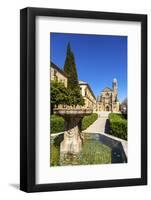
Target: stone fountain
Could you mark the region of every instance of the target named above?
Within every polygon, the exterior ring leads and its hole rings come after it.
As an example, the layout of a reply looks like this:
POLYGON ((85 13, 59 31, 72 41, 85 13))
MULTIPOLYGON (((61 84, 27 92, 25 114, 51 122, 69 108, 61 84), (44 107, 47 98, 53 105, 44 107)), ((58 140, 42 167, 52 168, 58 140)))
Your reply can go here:
POLYGON ((64 158, 67 155, 71 155, 75 156, 79 154, 81 152, 82 148, 82 137, 80 132, 81 130, 81 122, 84 116, 92 114, 92 109, 86 109, 68 108, 55 108, 54 110, 54 114, 59 115, 63 117, 65 121, 65 127, 64 138, 60 145, 60 159, 64 158))

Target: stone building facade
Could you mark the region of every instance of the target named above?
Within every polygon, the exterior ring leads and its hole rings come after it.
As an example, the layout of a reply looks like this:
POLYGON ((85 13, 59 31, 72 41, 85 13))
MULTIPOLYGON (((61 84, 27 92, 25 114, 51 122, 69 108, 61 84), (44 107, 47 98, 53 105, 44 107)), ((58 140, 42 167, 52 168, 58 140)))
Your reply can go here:
POLYGON ((84 104, 83 108, 86 108, 95 110, 96 108, 96 100, 95 95, 94 95, 92 90, 88 83, 81 81, 79 81, 80 90, 85 102, 85 106, 84 104))
POLYGON ((50 71, 51 75, 51 81, 55 80, 64 84, 65 87, 67 87, 67 82, 68 80, 66 75, 64 71, 62 70, 56 65, 52 62, 51 63, 51 68, 50 66, 51 72, 50 71))
MULTIPOLYGON (((85 105, 84 106, 80 106, 80 108, 84 108, 85 109, 87 108, 91 109, 96 110, 96 99, 91 88, 90 87, 88 83, 81 81, 79 81, 80 91, 84 99, 85 103, 85 105)), ((51 80, 55 80, 59 82, 62 82, 65 86, 66 87, 67 87, 67 83, 68 81, 67 76, 63 70, 52 62, 51 63, 51 80)), ((61 107, 63 106, 61 105, 60 105, 61 107)))
POLYGON ((112 85, 112 89, 108 88, 110 87, 105 87, 102 91, 100 95, 100 97, 99 95, 97 99, 96 110, 99 111, 106 111, 115 112, 119 112, 120 106, 120 104, 118 100, 118 93, 117 80, 115 79, 113 79, 112 85))
MULTIPOLYGON (((115 79, 113 79, 112 85, 112 89, 108 88, 110 87, 105 87, 102 91, 100 95, 98 96, 97 100, 91 88, 88 83, 81 81, 79 81, 80 91, 84 99, 85 103, 85 105, 83 106, 79 106, 85 109, 93 109, 93 111, 102 111, 119 112, 120 110, 120 104, 118 100, 118 93, 117 80, 115 79)), ((51 80, 55 80, 63 83, 66 88, 67 86, 68 78, 64 71, 52 62, 51 63, 51 80)))

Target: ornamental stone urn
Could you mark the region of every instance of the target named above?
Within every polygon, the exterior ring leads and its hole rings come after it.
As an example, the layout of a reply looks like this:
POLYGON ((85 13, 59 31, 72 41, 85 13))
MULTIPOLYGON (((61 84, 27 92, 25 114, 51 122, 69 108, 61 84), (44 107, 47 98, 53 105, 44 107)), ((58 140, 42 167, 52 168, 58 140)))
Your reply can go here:
POLYGON ((65 127, 64 138, 60 145, 60 158, 62 158, 66 156, 67 155, 77 155, 81 152, 82 148, 82 137, 80 132, 81 130, 81 122, 83 117, 92 113, 92 109, 86 109, 68 108, 55 108, 53 113, 59 115, 63 117, 65 121, 65 127))

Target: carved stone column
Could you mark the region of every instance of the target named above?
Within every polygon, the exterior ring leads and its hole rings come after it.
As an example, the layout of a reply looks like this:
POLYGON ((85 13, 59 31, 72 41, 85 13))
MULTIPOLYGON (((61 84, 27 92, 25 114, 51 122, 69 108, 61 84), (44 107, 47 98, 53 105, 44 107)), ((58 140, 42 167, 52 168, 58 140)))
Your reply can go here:
POLYGON ((64 163, 64 159, 69 158, 67 157, 73 158, 79 155, 82 149, 82 137, 80 132, 81 130, 81 122, 83 117, 92 113, 92 110, 84 109, 79 109, 73 108, 75 109, 54 109, 54 113, 63 117, 65 121, 65 127, 64 138, 60 145, 60 164, 62 164, 64 163))
POLYGON ((64 117, 65 121, 65 126, 64 139, 61 143, 60 148, 60 153, 63 154, 79 154, 82 148, 82 139, 80 134, 81 126, 81 121, 83 117, 84 116, 77 116, 71 115, 67 117, 64 117))

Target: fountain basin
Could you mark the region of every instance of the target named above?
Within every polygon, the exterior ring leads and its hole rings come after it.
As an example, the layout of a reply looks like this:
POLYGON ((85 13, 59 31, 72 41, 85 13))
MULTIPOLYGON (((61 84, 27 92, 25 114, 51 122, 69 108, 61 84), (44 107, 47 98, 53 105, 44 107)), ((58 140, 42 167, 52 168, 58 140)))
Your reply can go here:
POLYGON ((93 110, 91 109, 82 109, 70 108, 72 109, 65 108, 59 109, 61 108, 55 108, 54 110, 54 114, 55 114, 65 117, 69 117, 67 116, 72 117, 73 115, 73 117, 77 116, 78 117, 84 117, 86 115, 92 114, 93 110))
POLYGON ((60 156, 62 159, 60 160, 64 160, 64 156, 65 157, 70 154, 71 155, 76 156, 81 152, 82 148, 82 144, 81 127, 81 121, 84 116, 92 114, 92 110, 88 109, 67 108, 61 108, 63 109, 57 108, 54 109, 54 114, 62 116, 64 118, 65 122, 64 126, 65 126, 64 138, 60 145, 60 156))
POLYGON ((65 133, 61 132, 63 133, 53 134, 51 136, 51 142, 52 140, 51 148, 52 152, 51 153, 51 166, 72 165, 80 165, 97 164, 101 164, 122 163, 127 163, 127 151, 126 153, 127 145, 127 141, 122 140, 118 138, 116 138, 106 134, 96 133, 82 133, 83 135, 83 147, 78 157, 74 157, 73 155, 69 155, 68 157, 64 157, 64 161, 63 159, 60 163, 60 145, 63 140, 63 134, 65 133), (59 151, 55 159, 54 157, 53 150, 54 146, 59 151), (56 164, 54 164, 54 160, 57 160, 56 164))

